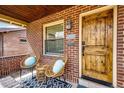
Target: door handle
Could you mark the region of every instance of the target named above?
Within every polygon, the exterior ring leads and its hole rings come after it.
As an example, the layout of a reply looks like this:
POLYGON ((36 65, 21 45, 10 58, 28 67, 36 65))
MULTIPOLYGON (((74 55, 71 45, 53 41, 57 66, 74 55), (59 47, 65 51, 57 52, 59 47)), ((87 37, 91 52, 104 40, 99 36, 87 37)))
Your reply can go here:
POLYGON ((85 45, 85 41, 82 41, 82 55, 84 56, 85 45))

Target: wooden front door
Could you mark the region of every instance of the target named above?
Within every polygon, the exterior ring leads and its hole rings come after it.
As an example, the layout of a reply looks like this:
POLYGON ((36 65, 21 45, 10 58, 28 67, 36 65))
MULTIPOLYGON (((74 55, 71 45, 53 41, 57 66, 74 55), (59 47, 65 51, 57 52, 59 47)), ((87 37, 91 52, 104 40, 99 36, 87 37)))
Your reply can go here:
POLYGON ((4 34, 0 33, 0 57, 3 56, 3 35, 4 34))
POLYGON ((97 80, 100 80, 105 81, 111 83, 112 83, 112 47, 113 41, 112 41, 113 23, 113 12, 114 11, 110 10, 108 11, 107 11, 100 13, 84 17, 83 16, 82 23, 83 32, 82 43, 82 48, 83 56, 82 54, 83 62, 83 67, 82 74, 85 76, 93 78, 97 80))

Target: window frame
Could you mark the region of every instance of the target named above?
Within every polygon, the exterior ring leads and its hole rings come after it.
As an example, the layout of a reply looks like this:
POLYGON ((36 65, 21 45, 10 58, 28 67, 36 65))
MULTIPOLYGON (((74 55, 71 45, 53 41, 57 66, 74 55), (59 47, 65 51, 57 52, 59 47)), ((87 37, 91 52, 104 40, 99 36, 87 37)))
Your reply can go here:
MULTIPOLYGON (((60 54, 62 53, 47 53, 46 55, 45 47, 46 33, 46 28, 50 26, 58 25, 59 24, 63 24, 63 33, 64 31, 64 20, 57 20, 59 21, 50 22, 52 23, 43 24, 43 55, 50 56, 59 56, 63 54, 64 53, 60 54)), ((63 43, 64 43, 64 42, 63 41, 63 43)), ((64 50, 64 49, 63 48, 63 50, 64 50)))

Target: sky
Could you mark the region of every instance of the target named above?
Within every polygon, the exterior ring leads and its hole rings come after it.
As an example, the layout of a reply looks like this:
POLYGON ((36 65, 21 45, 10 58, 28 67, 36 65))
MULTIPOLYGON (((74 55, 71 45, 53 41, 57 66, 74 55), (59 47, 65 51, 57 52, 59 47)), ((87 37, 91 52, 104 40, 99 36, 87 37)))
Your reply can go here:
POLYGON ((18 26, 4 22, 0 21, 0 28, 23 28, 20 26, 18 26))

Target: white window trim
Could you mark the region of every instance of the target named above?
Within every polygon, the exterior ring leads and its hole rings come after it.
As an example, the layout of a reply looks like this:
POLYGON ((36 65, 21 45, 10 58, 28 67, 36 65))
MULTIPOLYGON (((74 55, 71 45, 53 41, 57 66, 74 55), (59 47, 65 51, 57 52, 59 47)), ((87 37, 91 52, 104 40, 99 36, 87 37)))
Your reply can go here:
POLYGON ((60 20, 52 22, 51 23, 43 24, 43 55, 48 56, 61 56, 63 54, 58 54, 52 53, 54 54, 50 53, 52 54, 45 54, 45 42, 46 34, 45 36, 46 32, 46 29, 45 28, 47 27, 56 25, 61 24, 63 23, 63 30, 64 32, 64 19, 62 20, 60 20))

